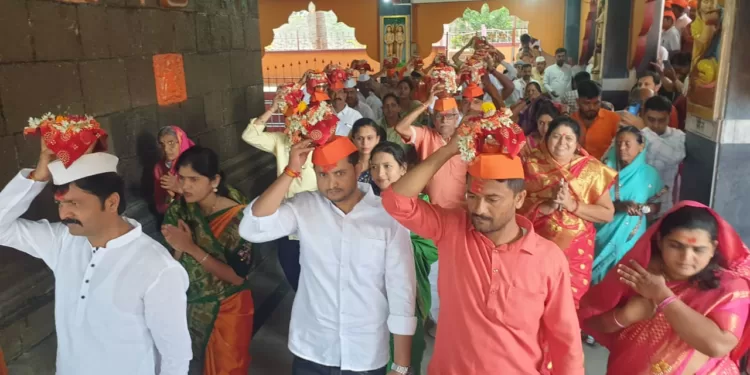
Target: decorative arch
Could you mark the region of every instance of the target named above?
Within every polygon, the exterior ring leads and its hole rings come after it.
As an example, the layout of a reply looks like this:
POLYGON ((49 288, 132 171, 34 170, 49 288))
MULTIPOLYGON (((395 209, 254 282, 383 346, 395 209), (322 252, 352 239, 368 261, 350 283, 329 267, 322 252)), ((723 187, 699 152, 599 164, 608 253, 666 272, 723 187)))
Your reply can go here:
POLYGON ((565 1, 535 1, 531 2, 527 0, 489 0, 481 2, 424 3, 412 5, 413 30, 413 39, 417 43, 419 56, 425 57, 432 53, 432 45, 435 41, 440 40, 444 31, 442 25, 451 23, 456 17, 460 17, 466 9, 481 11, 482 5, 487 4, 490 10, 495 10, 505 7, 512 14, 524 20, 530 20, 529 33, 540 40, 545 50, 553 50, 559 47, 563 46, 565 9, 565 1))
POLYGON ((334 11, 339 21, 355 29, 355 37, 358 42, 366 46, 367 56, 378 62, 378 48, 379 44, 378 35, 378 7, 377 1, 367 0, 348 0, 344 3, 340 0, 317 0, 313 3, 308 0, 258 0, 259 14, 259 23, 261 46, 270 46, 273 42, 274 30, 289 22, 289 16, 295 12, 307 9, 312 3, 317 11, 334 11))
POLYGON ((443 34, 439 41, 432 43, 432 54, 445 53, 449 58, 458 50, 464 46, 475 36, 480 35, 510 58, 520 49, 520 36, 527 33, 529 22, 510 14, 509 10, 504 7, 490 11, 488 4, 483 4, 479 12, 468 8, 459 16, 443 26, 443 34))

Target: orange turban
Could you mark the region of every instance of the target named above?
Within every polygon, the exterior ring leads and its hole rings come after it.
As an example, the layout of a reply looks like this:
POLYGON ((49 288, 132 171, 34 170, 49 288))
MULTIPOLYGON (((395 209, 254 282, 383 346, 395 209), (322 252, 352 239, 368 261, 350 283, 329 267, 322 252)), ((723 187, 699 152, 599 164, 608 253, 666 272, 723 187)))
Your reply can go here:
POLYGON ((435 102, 434 109, 437 112, 445 112, 450 111, 457 108, 458 107, 455 99, 451 97, 445 97, 447 98, 443 98, 439 99, 435 102))
POLYGON ((674 20, 676 20, 676 18, 673 12, 674 11, 669 10, 664 12, 664 17, 669 17, 673 19, 674 20))
POLYGON ((348 137, 338 136, 333 136, 329 142, 324 145, 318 147, 313 151, 312 160, 313 165, 322 167, 325 170, 331 170, 338 162, 347 157, 354 152, 358 151, 356 147, 348 137))
POLYGON ((468 172, 472 177, 488 180, 524 179, 524 173, 522 161, 519 156, 512 157, 505 154, 479 154, 469 167, 468 172))
POLYGON ((688 0, 672 0, 672 5, 676 5, 681 7, 683 8, 687 8, 688 6, 688 0))
POLYGON ((463 91, 463 97, 466 98, 473 98, 480 97, 484 95, 484 90, 475 83, 471 83, 467 85, 467 86, 463 91))

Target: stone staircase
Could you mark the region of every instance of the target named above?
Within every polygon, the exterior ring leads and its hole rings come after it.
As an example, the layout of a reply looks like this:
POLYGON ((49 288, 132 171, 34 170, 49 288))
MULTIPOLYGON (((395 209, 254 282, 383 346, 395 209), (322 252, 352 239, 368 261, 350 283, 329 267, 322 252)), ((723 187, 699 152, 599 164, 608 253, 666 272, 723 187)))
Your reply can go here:
MULTIPOLYGON (((7 361, 11 361, 27 352, 44 340, 54 334, 54 280, 51 272, 42 261, 31 257, 16 250, 0 247, 0 347, 4 352, 7 361)), ((291 289, 285 281, 277 264, 275 243, 256 244, 253 252, 254 260, 249 278, 254 295, 256 310, 256 331, 281 298, 291 289)), ((229 183, 252 198, 260 194, 276 177, 275 159, 272 155, 247 146, 247 150, 226 161, 222 165, 229 183)), ((144 232, 161 241, 158 218, 153 214, 147 202, 142 199, 133 200, 131 196, 125 215, 136 219, 144 226, 144 232)), ((52 200, 51 194, 46 191, 26 216, 31 219, 37 219, 43 217, 57 217, 56 210, 50 211, 49 205, 41 204, 52 200)))

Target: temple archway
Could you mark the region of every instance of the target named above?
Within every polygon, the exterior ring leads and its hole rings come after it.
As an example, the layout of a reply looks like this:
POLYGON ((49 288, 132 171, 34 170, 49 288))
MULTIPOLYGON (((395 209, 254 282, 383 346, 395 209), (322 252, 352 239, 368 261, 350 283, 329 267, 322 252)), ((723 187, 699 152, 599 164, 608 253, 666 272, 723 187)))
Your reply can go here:
MULTIPOLYGON (((432 56, 438 53, 445 53, 450 59, 475 36, 483 37, 491 44, 505 55, 509 60, 513 60, 520 48, 520 36, 529 32, 528 27, 529 22, 521 19, 515 15, 511 15, 509 10, 504 7, 490 11, 489 5, 485 3, 478 11, 467 7, 462 15, 443 25, 443 34, 439 41, 432 43, 432 56)), ((468 49, 463 55, 473 54, 473 49, 468 49)))
POLYGON ((433 43, 440 40, 445 33, 442 25, 449 24, 457 18, 462 16, 467 9, 479 12, 486 4, 491 12, 503 8, 507 9, 510 14, 528 22, 528 33, 541 41, 543 49, 549 51, 563 46, 565 7, 565 1, 551 2, 541 1, 531 2, 527 0, 488 0, 484 1, 437 3, 421 3, 412 5, 413 39, 418 47, 419 55, 425 57, 432 54, 433 43))
POLYGON ((295 10, 287 15, 287 22, 273 29, 273 37, 268 44, 264 45, 263 68, 266 92, 274 92, 277 85, 299 79, 308 69, 321 69, 327 64, 332 62, 345 66, 355 59, 369 59, 373 68, 379 68, 379 64, 369 58, 367 51, 369 46, 360 42, 357 37, 357 33, 354 27, 340 21, 339 16, 332 10, 319 10, 313 2, 309 2, 306 9, 295 10))

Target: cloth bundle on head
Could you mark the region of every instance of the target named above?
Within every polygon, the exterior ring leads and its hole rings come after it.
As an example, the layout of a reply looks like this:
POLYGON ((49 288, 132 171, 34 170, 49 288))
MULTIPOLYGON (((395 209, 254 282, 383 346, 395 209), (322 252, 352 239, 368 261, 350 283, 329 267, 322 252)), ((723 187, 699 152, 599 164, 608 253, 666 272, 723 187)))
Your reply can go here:
POLYGON ((361 60, 354 60, 352 64, 351 69, 353 69, 357 71, 359 71, 360 75, 373 71, 367 60, 363 59, 361 60))
POLYGON ((399 58, 395 57, 391 57, 384 60, 383 64, 386 70, 387 77, 401 79, 401 72, 397 70, 398 66, 399 66, 400 62, 399 58))
POLYGON ((280 103, 280 109, 287 117, 299 113, 304 112, 307 106, 303 99, 305 95, 300 84, 288 83, 277 87, 277 95, 283 99, 280 103))
POLYGON ((105 173, 117 173, 117 165, 119 160, 116 156, 102 152, 97 152, 79 156, 72 164, 66 165, 62 160, 55 160, 48 165, 49 172, 52 176, 53 184, 58 186, 66 184, 88 177, 105 173))
POLYGON ((445 65, 449 65, 447 55, 443 53, 438 53, 435 57, 433 61, 433 64, 437 67, 445 65))
POLYGON ((350 76, 348 72, 340 66, 335 64, 329 64, 324 70, 328 78, 330 85, 331 89, 335 90, 339 90, 344 88, 346 82, 350 76))
POLYGON ((420 69, 421 70, 424 66, 424 62, 422 58, 418 56, 414 56, 412 59, 412 63, 414 68, 416 69, 420 69))
POLYGON ((305 84, 308 92, 311 96, 311 103, 315 103, 325 101, 330 99, 327 93, 327 90, 330 84, 328 77, 324 72, 318 71, 313 71, 308 73, 306 79, 305 84))
POLYGON ((442 85, 446 88, 444 91, 438 94, 438 99, 435 103, 434 108, 435 112, 446 112, 457 108, 457 104, 453 96, 458 91, 457 76, 454 68, 446 64, 440 64, 435 66, 426 78, 430 86, 442 85))
POLYGON ((468 59, 461 68, 460 77, 461 83, 467 84, 463 91, 463 97, 468 98, 476 98, 484 95, 484 92, 480 85, 483 77, 487 72, 486 65, 478 56, 474 55, 468 59))
POLYGON ((526 143, 526 139, 522 129, 511 120, 512 112, 508 109, 497 110, 492 103, 484 103, 483 108, 483 115, 470 117, 464 120, 457 130, 458 142, 462 159, 470 164, 468 172, 472 177, 497 180, 502 179, 524 179, 523 166, 519 155, 526 143))
POLYGON ((48 149, 55 153, 58 159, 65 167, 69 166, 88 151, 99 152, 107 150, 107 133, 101 128, 99 123, 91 116, 86 115, 80 116, 76 115, 68 116, 55 115, 48 113, 39 118, 30 118, 27 126, 24 130, 24 135, 41 135, 48 149))
POLYGON ((302 113, 287 117, 285 132, 289 137, 292 144, 296 144, 304 139, 310 139, 317 145, 321 145, 326 144, 333 135, 337 126, 339 119, 329 102, 323 101, 313 104, 302 113))
POLYGON ((357 151, 356 147, 348 137, 340 136, 333 136, 327 141, 329 142, 319 145, 313 150, 312 161, 313 165, 322 167, 325 172, 335 167, 337 163, 357 151))

